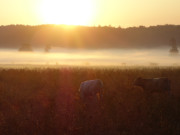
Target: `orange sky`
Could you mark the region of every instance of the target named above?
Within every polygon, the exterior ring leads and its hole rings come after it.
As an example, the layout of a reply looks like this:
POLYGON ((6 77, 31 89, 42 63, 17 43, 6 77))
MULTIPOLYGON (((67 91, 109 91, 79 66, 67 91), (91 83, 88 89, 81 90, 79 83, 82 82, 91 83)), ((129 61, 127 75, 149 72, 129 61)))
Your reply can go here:
POLYGON ((180 24, 180 10, 179 6, 180 4, 180 0, 76 0, 76 4, 73 0, 0 0, 0 25, 17 24, 23 24, 34 25, 51 23, 60 24, 88 25, 108 25, 126 27, 143 25, 147 26, 152 25, 175 24, 180 24))

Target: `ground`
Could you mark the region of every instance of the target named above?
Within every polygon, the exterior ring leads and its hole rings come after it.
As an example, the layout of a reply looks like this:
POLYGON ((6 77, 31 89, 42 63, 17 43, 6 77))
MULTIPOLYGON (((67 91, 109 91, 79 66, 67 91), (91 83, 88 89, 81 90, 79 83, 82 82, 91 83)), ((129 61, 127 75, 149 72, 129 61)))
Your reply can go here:
POLYGON ((154 134, 171 135, 175 135, 180 134, 180 71, 180 67, 156 67, 152 68, 138 67, 93 67, 89 68, 85 67, 50 67, 42 68, 38 67, 24 68, 0 68, 0 132, 4 135, 53 135, 59 134, 68 135, 110 135, 108 134, 115 135, 150 135, 154 134), (95 79, 101 79, 104 83, 105 89, 103 99, 96 107, 89 108, 84 105, 80 99, 78 90, 81 82, 86 80, 95 79), (163 93, 154 93, 147 98, 145 93, 140 87, 133 87, 133 81, 139 76, 144 77, 168 77, 171 81, 172 97, 163 93))

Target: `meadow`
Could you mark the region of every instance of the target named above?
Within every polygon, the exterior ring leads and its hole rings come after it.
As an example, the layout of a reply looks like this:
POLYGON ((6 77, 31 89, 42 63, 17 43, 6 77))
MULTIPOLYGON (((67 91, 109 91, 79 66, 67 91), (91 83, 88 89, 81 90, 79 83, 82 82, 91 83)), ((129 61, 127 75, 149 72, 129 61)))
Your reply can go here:
POLYGON ((0 67, 0 134, 5 135, 180 135, 180 67, 99 67, 70 67, 61 66, 57 67, 46 67, 16 68, 0 67), (99 103, 99 107, 91 111, 84 105, 80 99, 78 90, 81 82, 87 80, 94 79, 96 78, 101 79, 104 83, 104 93, 103 100, 99 103), (154 93, 147 98, 145 93, 140 87, 133 87, 133 81, 139 76, 148 78, 155 77, 168 77, 171 81, 172 97, 163 93, 154 93))

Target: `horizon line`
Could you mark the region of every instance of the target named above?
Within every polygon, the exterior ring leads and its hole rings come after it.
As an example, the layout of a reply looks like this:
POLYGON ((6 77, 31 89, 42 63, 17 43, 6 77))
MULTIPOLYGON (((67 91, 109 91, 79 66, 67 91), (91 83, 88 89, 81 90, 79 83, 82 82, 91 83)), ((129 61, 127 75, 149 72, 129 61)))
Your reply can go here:
POLYGON ((0 25, 0 27, 13 26, 48 26, 46 25, 52 26, 52 25, 56 26, 60 26, 75 27, 98 27, 96 28, 101 27, 117 28, 127 29, 130 28, 138 28, 142 27, 147 28, 161 26, 180 26, 180 24, 164 24, 150 25, 146 26, 148 25, 139 25, 133 26, 123 27, 119 25, 120 26, 106 25, 99 25, 101 24, 97 25, 76 25, 62 24, 33 24, 35 25, 29 24, 11 24, 3 25, 4 24, 0 25))

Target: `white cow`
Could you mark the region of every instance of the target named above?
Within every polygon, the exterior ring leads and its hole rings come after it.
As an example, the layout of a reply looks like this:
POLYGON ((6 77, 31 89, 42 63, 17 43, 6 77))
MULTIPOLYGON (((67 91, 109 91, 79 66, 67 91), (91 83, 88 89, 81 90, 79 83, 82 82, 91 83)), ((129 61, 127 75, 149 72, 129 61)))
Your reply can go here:
POLYGON ((157 78, 145 79, 140 77, 136 79, 134 83, 134 85, 139 86, 143 88, 145 92, 149 93, 156 92, 163 92, 167 91, 169 93, 171 89, 171 84, 169 79, 164 77, 165 78, 157 78))
POLYGON ((80 96, 83 101, 88 101, 92 102, 90 101, 94 102, 95 99, 97 101, 102 98, 103 92, 103 82, 101 80, 97 79, 95 80, 88 80, 81 83, 79 91, 80 92, 80 96), (97 95, 97 94, 99 94, 99 99, 97 95))

